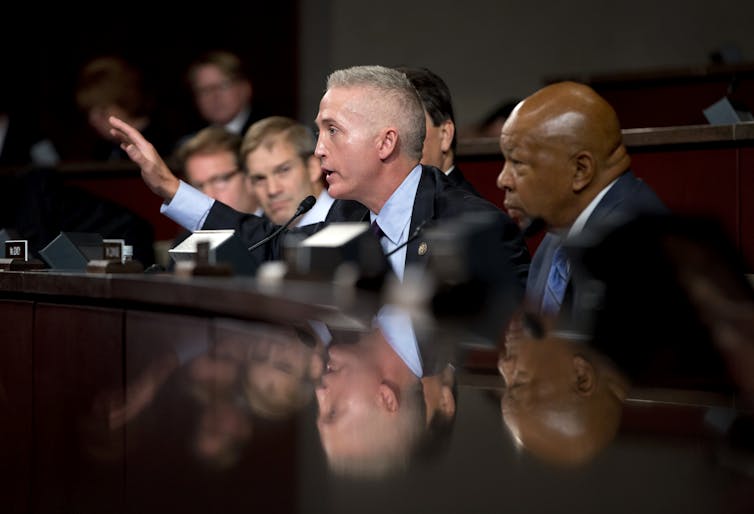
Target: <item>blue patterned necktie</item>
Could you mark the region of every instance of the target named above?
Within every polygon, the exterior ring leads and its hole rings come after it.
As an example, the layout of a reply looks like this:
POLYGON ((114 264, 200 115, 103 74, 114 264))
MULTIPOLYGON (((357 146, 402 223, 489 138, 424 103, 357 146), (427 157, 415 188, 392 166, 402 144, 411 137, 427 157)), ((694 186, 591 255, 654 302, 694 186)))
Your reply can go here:
POLYGON ((541 311, 545 314, 556 314, 559 312, 566 288, 568 279, 569 266, 566 254, 562 246, 558 246, 553 255, 553 260, 549 272, 542 300, 541 311))

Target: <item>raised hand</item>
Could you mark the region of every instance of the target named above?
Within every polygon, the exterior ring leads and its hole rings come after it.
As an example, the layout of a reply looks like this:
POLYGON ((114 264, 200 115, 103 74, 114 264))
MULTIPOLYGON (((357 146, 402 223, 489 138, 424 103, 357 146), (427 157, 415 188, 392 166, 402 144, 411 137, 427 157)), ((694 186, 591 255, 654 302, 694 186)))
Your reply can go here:
POLYGON ((118 118, 111 116, 108 120, 111 126, 110 133, 120 141, 120 146, 128 155, 130 159, 140 167, 142 177, 148 187, 167 202, 171 200, 179 188, 179 180, 172 172, 151 143, 135 128, 118 118))

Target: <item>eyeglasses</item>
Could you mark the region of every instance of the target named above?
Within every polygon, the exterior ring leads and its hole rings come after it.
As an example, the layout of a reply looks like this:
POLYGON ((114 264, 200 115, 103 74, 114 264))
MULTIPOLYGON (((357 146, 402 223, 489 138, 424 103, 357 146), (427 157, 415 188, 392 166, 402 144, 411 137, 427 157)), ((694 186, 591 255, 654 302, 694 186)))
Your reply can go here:
POLYGON ((221 190, 226 188, 233 177, 237 174, 243 171, 240 169, 236 169, 231 171, 219 174, 209 179, 202 182, 193 182, 192 184, 196 189, 203 190, 205 187, 210 186, 216 190, 221 190))
POLYGON ((233 86, 234 80, 228 79, 214 84, 209 84, 202 86, 196 86, 193 90, 195 95, 200 96, 207 96, 215 93, 219 93, 227 91, 233 86))

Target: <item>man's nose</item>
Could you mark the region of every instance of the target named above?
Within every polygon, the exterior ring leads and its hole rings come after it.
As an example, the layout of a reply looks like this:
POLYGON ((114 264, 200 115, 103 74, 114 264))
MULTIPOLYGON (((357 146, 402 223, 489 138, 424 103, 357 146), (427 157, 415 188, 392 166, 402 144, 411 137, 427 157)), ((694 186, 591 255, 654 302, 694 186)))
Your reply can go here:
POLYGON ((508 165, 506 160, 497 178, 496 184, 498 189, 506 191, 511 187, 510 177, 510 173, 511 172, 507 171, 508 165))
POLYGON ((516 367, 516 356, 511 354, 509 352, 501 355, 498 361, 498 369, 504 380, 506 385, 510 385, 513 381, 515 373, 516 367))
POLYGON ((315 151, 314 154, 316 157, 321 159, 324 155, 325 151, 324 144, 322 141, 321 134, 317 139, 315 147, 315 151))
POLYGON ((268 180, 267 183, 268 195, 273 196, 281 191, 280 181, 272 175, 268 180))
POLYGON ((318 404, 321 408, 327 405, 328 395, 327 387, 324 383, 320 382, 315 387, 315 394, 318 404))

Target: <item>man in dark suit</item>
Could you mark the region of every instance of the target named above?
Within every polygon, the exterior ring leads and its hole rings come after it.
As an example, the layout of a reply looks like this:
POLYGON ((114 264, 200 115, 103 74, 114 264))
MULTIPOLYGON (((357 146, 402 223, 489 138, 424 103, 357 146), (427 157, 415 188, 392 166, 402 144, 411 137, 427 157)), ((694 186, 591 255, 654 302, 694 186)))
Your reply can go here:
POLYGON ((532 309, 553 315, 559 313, 561 304, 573 305, 581 293, 571 283, 567 260, 554 259, 563 245, 576 239, 596 239, 607 230, 643 212, 665 212, 666 207, 649 186, 634 175, 630 168, 630 158, 622 141, 622 134, 616 112, 607 102, 588 86, 572 82, 561 82, 544 87, 519 103, 503 126, 500 144, 505 163, 497 181, 497 186, 505 192, 505 207, 510 215, 522 224, 540 220, 549 229, 534 255, 527 283, 527 299, 532 309), (560 276, 561 288, 547 284, 551 269, 560 276))
MULTIPOLYGON (((244 169, 240 156, 242 137, 219 126, 210 125, 199 131, 179 146, 172 156, 174 164, 182 173, 185 180, 195 188, 241 212, 250 212, 261 216, 262 212, 252 186, 251 181, 244 169)), ((172 241, 171 248, 174 248, 193 233, 185 229, 172 241)), ((168 263, 168 269, 173 271, 175 262, 171 259, 168 263)))
MULTIPOLYGON (((422 239, 422 227, 471 212, 485 213, 500 222, 500 230, 485 243, 485 254, 501 256, 494 266, 508 269, 524 284, 530 257, 518 227, 502 210, 484 199, 452 185, 444 174, 435 168, 419 165, 425 133, 424 110, 416 91, 402 72, 381 66, 359 66, 333 72, 328 79, 327 90, 322 99, 316 122, 319 132, 315 153, 325 174, 330 195, 336 199, 325 221, 348 221, 363 220, 376 222, 381 230, 380 243, 389 256, 390 263, 400 280, 407 265, 425 263, 432 255, 432 242, 422 239)), ((278 227, 253 215, 240 213, 199 193, 177 179, 149 143, 134 129, 116 118, 110 118, 114 134, 120 137, 127 152, 140 167, 146 184, 165 200, 161 211, 189 230, 202 229, 235 228, 247 243, 255 243, 278 227)), ((280 258, 283 246, 278 239, 252 253, 257 262, 280 258)), ((317 223, 302 231, 312 233, 323 226, 317 223)))
POLYGON ((421 161, 423 165, 433 166, 443 171, 453 184, 475 194, 479 194, 472 184, 468 181, 455 163, 455 154, 457 143, 457 134, 453 107, 449 88, 442 78, 427 68, 419 67, 397 67, 406 75, 418 92, 425 110, 426 133, 421 161))

